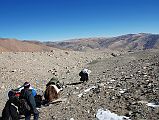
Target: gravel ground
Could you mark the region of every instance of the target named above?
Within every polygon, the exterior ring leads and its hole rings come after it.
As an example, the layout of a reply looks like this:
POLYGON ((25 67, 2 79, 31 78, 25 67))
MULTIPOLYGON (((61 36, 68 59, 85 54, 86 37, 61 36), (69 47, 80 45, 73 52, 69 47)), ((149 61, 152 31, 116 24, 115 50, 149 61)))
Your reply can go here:
POLYGON ((66 101, 59 103, 51 104, 48 106, 43 106, 39 109, 40 113, 40 120, 68 120, 72 119, 77 120, 96 120, 96 114, 97 110, 101 108, 109 110, 119 115, 123 115, 128 117, 133 120, 159 120, 159 109, 157 106, 156 108, 147 106, 147 103, 154 102, 158 103, 159 97, 159 51, 157 50, 142 51, 122 54, 121 56, 119 52, 114 52, 117 56, 112 55, 112 51, 79 52, 69 51, 60 51, 56 51, 40 53, 27 53, 23 52, 17 53, 4 53, 0 54, 0 85, 1 83, 0 92, 0 110, 2 111, 3 108, 7 99, 7 93, 10 89, 22 84, 26 81, 30 81, 32 85, 40 91, 42 91, 45 89, 45 85, 49 80, 53 76, 57 76, 61 82, 64 82, 65 88, 61 93, 61 98, 66 98, 66 101), (88 83, 79 84, 75 84, 79 82, 79 78, 78 74, 83 67, 89 68, 92 71, 90 75, 88 83))

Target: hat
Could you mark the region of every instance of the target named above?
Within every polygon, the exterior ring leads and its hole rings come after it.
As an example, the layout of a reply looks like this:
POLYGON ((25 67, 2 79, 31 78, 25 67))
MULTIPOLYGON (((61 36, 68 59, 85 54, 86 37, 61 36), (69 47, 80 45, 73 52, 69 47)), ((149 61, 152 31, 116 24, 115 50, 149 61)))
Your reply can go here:
POLYGON ((24 87, 30 87, 30 83, 29 82, 25 82, 24 85, 24 87))

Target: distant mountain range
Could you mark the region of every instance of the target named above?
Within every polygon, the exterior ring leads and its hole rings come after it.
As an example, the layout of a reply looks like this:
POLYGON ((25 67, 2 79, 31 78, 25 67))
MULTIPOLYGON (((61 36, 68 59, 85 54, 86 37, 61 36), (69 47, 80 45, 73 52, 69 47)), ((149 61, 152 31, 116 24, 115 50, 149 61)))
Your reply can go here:
POLYGON ((141 33, 137 34, 128 34, 120 36, 108 38, 85 38, 68 40, 66 41, 54 42, 48 41, 50 42, 31 41, 26 41, 28 40, 22 41, 14 39, 4 38, 0 38, 0 51, 14 51, 14 52, 18 51, 27 52, 46 51, 50 51, 54 48, 62 49, 66 49, 78 51, 97 50, 95 49, 101 50, 105 49, 122 50, 137 50, 154 49, 158 49, 159 47, 159 34, 152 34, 144 33, 141 33))
POLYGON ((159 47, 159 34, 152 34, 144 33, 141 33, 137 34, 128 34, 116 37, 108 38, 92 38, 74 39, 69 41, 57 42, 45 42, 46 45, 49 46, 66 49, 71 49, 79 51, 83 51, 93 49, 106 49, 104 48, 119 50, 142 50, 155 48, 158 49, 159 47))

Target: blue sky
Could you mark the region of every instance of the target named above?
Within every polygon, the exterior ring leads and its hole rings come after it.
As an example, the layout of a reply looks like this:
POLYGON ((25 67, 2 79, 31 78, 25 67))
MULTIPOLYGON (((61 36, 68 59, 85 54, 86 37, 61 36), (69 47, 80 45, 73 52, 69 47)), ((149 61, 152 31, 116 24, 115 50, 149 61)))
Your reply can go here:
POLYGON ((140 32, 149 33, 159 33, 159 0, 0 0, 0 37, 7 38, 14 38, 24 40, 56 41, 76 38, 97 37, 108 37, 115 36, 132 33, 142 33, 140 32))

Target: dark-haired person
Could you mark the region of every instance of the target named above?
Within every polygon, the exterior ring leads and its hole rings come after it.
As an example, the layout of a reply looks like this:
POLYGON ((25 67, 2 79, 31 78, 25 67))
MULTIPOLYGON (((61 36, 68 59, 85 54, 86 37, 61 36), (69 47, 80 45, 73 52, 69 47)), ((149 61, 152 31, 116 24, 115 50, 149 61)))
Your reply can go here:
POLYGON ((34 120, 38 120, 39 116, 39 112, 36 108, 36 103, 34 97, 32 93, 32 89, 29 89, 30 85, 30 83, 29 82, 25 82, 24 85, 24 89, 21 90, 20 100, 21 98, 26 99, 27 102, 31 109, 31 110, 25 113, 25 120, 30 120, 31 116, 32 112, 34 116, 34 120))

